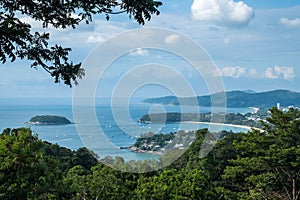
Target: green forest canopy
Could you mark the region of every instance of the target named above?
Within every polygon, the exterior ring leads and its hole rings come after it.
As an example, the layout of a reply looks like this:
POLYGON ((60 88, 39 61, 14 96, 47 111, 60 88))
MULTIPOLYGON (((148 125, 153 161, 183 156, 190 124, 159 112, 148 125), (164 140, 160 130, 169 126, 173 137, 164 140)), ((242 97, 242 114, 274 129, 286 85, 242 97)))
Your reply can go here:
POLYGON ((197 131, 195 140, 180 158, 164 169, 147 173, 125 173, 123 169, 135 167, 136 170, 150 167, 165 159, 169 159, 172 154, 161 157, 159 161, 130 161, 126 162, 121 157, 111 158, 98 158, 109 163, 112 168, 97 161, 94 154, 85 148, 74 151, 39 140, 28 128, 12 129, 6 129, 0 136, 0 198, 5 199, 226 199, 230 200, 241 199, 286 199, 295 200, 299 199, 300 185, 300 111, 292 108, 285 112, 272 107, 271 116, 267 118, 268 123, 262 123, 263 132, 252 130, 247 133, 227 133, 224 139, 218 141, 211 152, 205 158, 199 158, 199 152, 205 138, 209 133, 207 129, 197 131))

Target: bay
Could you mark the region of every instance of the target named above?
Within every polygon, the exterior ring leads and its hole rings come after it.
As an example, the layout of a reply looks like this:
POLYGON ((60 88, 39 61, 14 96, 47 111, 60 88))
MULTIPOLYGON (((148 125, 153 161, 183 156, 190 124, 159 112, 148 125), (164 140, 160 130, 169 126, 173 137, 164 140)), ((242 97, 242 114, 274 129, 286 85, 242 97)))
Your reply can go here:
MULTIPOLYGON (((85 146, 91 149, 102 158, 106 156, 120 156, 127 160, 134 160, 155 159, 159 156, 135 153, 125 149, 120 150, 120 147, 127 147, 134 143, 139 135, 151 131, 157 133, 165 133, 176 132, 179 130, 194 130, 202 128, 208 128, 209 124, 181 123, 153 124, 140 124, 136 121, 143 115, 148 113, 163 112, 180 112, 182 108, 179 106, 164 105, 166 106, 156 105, 157 106, 141 103, 137 103, 131 104, 124 109, 124 106, 114 107, 115 112, 120 113, 121 110, 127 110, 131 120, 117 120, 114 112, 109 104, 96 105, 94 109, 99 124, 89 124, 89 116, 87 113, 86 124, 80 124, 86 128, 78 133, 78 124, 74 124, 64 125, 34 125, 24 124, 32 117, 38 115, 57 115, 67 117, 70 121, 74 122, 72 110, 72 105, 67 103, 60 104, 59 101, 52 101, 45 104, 38 104, 28 101, 26 103, 18 101, 1 101, 0 103, 0 130, 7 128, 12 128, 29 127, 41 139, 52 143, 56 143, 67 148, 74 150, 85 146), (96 140, 100 131, 104 134, 106 141, 96 140), (107 140, 114 148, 106 148, 107 140), (84 143, 88 140, 88 144, 84 143)), ((226 112, 241 113, 252 112, 252 108, 230 108, 226 112)), ((236 127, 224 126, 223 129, 234 132, 247 131, 246 129, 236 127)), ((184 111, 196 112, 195 107, 186 107, 184 111)), ((210 108, 200 108, 201 113, 210 112, 210 108)))

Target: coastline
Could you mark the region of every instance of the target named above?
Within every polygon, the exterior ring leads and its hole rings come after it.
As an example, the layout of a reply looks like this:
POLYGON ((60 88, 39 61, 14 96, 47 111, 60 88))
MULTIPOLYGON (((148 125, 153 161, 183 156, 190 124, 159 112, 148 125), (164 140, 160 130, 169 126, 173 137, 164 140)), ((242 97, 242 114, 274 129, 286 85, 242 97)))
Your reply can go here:
POLYGON ((186 121, 184 122, 180 122, 183 123, 189 123, 202 124, 215 125, 220 126, 224 126, 233 127, 246 129, 250 130, 252 129, 256 130, 263 131, 262 129, 256 127, 252 127, 243 125, 231 124, 218 123, 214 122, 202 122, 190 121, 186 121))
POLYGON ((135 147, 131 146, 127 148, 128 150, 135 153, 148 154, 160 156, 164 154, 160 151, 155 151, 149 150, 151 151, 144 150, 140 150, 142 149, 135 147))
POLYGON ((25 124, 36 125, 64 125, 75 124, 71 122, 69 123, 48 123, 34 122, 25 122, 25 124))
MULTIPOLYGON (((223 129, 224 125, 226 127, 234 127, 244 129, 249 131, 252 130, 256 130, 262 132, 264 131, 260 128, 247 126, 245 125, 229 124, 213 122, 206 122, 188 121, 183 121, 185 122, 180 122, 182 123, 191 124, 189 123, 198 124, 212 125, 221 126, 223 129)), ((159 151, 147 150, 143 150, 139 148, 132 145, 131 146, 125 147, 120 147, 120 149, 127 149, 132 152, 136 153, 147 154, 156 155, 160 156, 164 154, 164 151, 158 150, 159 151)), ((246 131, 245 132, 246 134, 246 131)))

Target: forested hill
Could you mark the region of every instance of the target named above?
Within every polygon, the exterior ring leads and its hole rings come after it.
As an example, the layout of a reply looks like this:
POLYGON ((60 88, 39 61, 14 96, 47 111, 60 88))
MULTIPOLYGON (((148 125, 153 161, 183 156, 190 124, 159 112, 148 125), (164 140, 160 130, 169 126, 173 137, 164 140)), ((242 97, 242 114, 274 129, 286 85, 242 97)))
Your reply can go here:
MULTIPOLYGON (((282 107, 292 106, 290 105, 300 107, 300 93, 292 91, 286 90, 273 90, 275 91, 270 91, 257 93, 253 92, 245 91, 232 91, 226 92, 227 103, 227 107, 250 107, 269 108, 275 106, 278 102, 282 107)), ((181 98, 173 96, 165 96, 167 97, 151 98, 143 100, 144 103, 150 103, 176 105, 194 105, 195 99, 194 97, 189 97, 181 98)), ((211 105, 211 97, 217 97, 220 93, 210 95, 202 96, 198 96, 197 99, 199 106, 210 107, 211 105)))
POLYGON ((45 125, 58 125, 71 124, 71 123, 67 118, 60 116, 44 115, 40 115, 42 116, 36 116, 31 118, 29 122, 27 122, 28 124, 45 125))

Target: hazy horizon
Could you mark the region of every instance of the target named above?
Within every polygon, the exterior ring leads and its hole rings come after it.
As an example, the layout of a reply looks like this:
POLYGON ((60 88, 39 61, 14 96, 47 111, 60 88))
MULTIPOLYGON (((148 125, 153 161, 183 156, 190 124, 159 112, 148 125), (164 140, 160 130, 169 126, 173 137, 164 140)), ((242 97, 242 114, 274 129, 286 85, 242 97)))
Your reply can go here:
MULTIPOLYGON (((175 31, 179 34, 185 35, 199 44, 207 53, 218 69, 213 76, 218 76, 222 79, 225 91, 240 90, 253 90, 257 92, 281 89, 299 91, 300 73, 299 66, 300 48, 300 17, 299 13, 300 3, 296 1, 276 1, 246 0, 239 2, 225 0, 222 4, 216 0, 204 2, 197 0, 186 0, 188 1, 165 2, 160 9, 161 14, 152 18, 145 26, 139 26, 133 19, 129 19, 127 15, 112 16, 109 22, 101 16, 96 16, 90 25, 82 24, 76 29, 43 29, 40 23, 30 21, 28 17, 20 20, 30 23, 33 29, 41 32, 49 31, 51 35, 51 43, 58 43, 65 47, 72 47, 71 58, 74 63, 84 62, 92 50, 106 41, 124 32, 148 27, 164 28, 175 31), (215 12, 213 5, 218 5, 219 9, 215 12), (230 11, 235 11, 234 15, 230 15, 230 11)), ((134 67, 150 63, 166 65, 177 70, 178 74, 189 80, 197 95, 208 94, 207 86, 204 80, 193 72, 192 67, 181 57, 163 49, 150 49, 142 48, 132 49, 125 54, 112 61, 110 67, 101 78, 102 83, 98 85, 97 96, 109 96, 114 86, 121 77, 134 67)), ((7 62, 0 67, 0 89, 1 97, 15 97, 19 98, 28 97, 71 97, 75 86, 71 88, 61 83, 56 85, 53 78, 41 68, 36 69, 30 68, 30 64, 27 60, 19 61, 12 63, 7 62)), ((152 89, 148 88, 140 92, 140 97, 169 95, 165 90, 156 87, 152 89)), ((175 87, 180 87, 176 77, 162 71, 160 79, 168 80, 175 87)), ((174 34, 164 40, 169 44, 183 45, 182 41, 174 34)), ((114 53, 107 50, 107 56, 103 55, 104 59, 114 53)), ((123 40, 122 43, 129 44, 135 42, 123 40)), ((101 56, 98 57, 99 68, 101 66, 101 56)), ((148 72, 140 76, 149 76, 148 72)), ((151 36, 149 40, 155 40, 151 36)))

